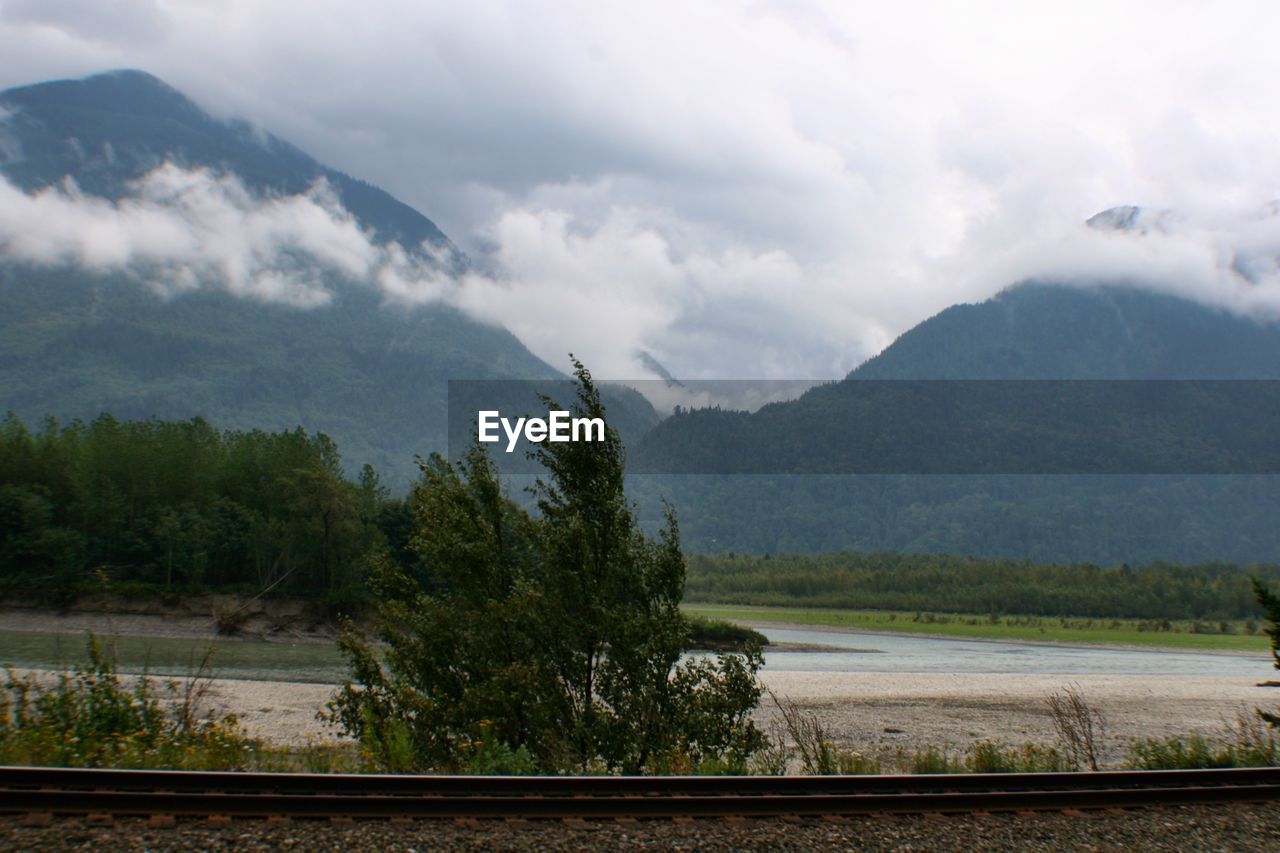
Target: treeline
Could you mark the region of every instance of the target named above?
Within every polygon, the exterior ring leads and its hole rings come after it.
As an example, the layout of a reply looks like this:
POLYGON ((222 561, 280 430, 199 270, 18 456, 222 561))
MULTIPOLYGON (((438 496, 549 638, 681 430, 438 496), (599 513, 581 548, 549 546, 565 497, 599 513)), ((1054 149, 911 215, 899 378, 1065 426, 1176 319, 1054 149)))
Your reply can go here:
POLYGON ((137 586, 168 590, 238 590, 324 597, 336 604, 357 600, 363 592, 362 567, 369 552, 385 546, 407 563, 408 510, 404 501, 392 499, 369 465, 354 483, 343 476, 337 445, 325 435, 304 432, 219 431, 203 420, 121 422, 108 415, 62 425, 49 418, 33 433, 12 413, 0 423, 0 583, 12 588, 53 590, 66 595, 102 588, 137 586))
POLYGON ((1225 381, 1012 381, 848 380, 812 387, 796 400, 769 404, 752 413, 706 409, 678 411, 648 432, 638 444, 631 459, 632 471, 686 474, 1016 474, 1270 474, 1280 469, 1280 455, 1268 429, 1280 412, 1280 383, 1225 381))
MULTIPOLYGON (((64 596, 102 589, 262 592, 327 599, 334 608, 356 606, 366 593, 362 571, 371 552, 386 549, 404 570, 430 588, 432 581, 410 546, 414 498, 393 498, 370 465, 353 481, 344 476, 338 448, 326 435, 297 430, 281 432, 218 430, 205 421, 120 421, 106 414, 91 422, 46 420, 33 430, 11 414, 0 422, 0 588, 49 591, 64 596)), ((1157 619, 1243 619, 1257 616, 1249 575, 1280 585, 1280 565, 1190 564, 1151 563, 1140 567, 1034 563, 1027 561, 867 551, 766 557, 727 554, 690 556, 686 597, 694 601, 990 614, 1157 619)), ((709 523, 687 509, 682 529, 709 523)))
POLYGON ((1156 562, 1145 566, 1039 565, 1025 561, 885 553, 842 553, 823 555, 781 555, 764 557, 729 554, 689 556, 686 600, 736 604, 797 606, 1010 615, 1033 615, 1114 618, 1216 620, 1256 618, 1259 614, 1249 578, 1254 575, 1274 585, 1280 578, 1280 566, 1272 564, 1239 566, 1226 563, 1183 565, 1156 562))
POLYGON ((645 511, 654 515, 662 497, 672 502, 680 516, 682 541, 688 551, 708 553, 870 553, 963 554, 992 559, 1030 560, 1042 564, 1140 565, 1163 561, 1190 564, 1219 561, 1243 564, 1274 561, 1280 553, 1280 525, 1275 523, 1280 501, 1280 476, 1212 475, 866 475, 680 475, 633 477, 629 486, 645 511))

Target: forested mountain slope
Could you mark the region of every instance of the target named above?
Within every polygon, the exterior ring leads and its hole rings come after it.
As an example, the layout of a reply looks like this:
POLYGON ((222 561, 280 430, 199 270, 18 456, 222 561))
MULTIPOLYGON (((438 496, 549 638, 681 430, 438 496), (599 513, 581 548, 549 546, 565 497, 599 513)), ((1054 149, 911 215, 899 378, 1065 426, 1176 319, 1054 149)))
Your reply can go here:
MULTIPOLYGON (((957 305, 916 326, 841 382, 818 386, 791 402, 772 404, 752 414, 705 410, 679 413, 651 431, 632 454, 636 466, 672 471, 671 459, 689 470, 716 470, 717 453, 752 459, 761 473, 648 478, 647 488, 669 495, 681 511, 687 539, 695 549, 755 552, 861 550, 947 553, 1053 561, 1137 562, 1162 559, 1264 561, 1280 559, 1280 535, 1273 519, 1280 504, 1280 477, 1259 475, 1099 474, 840 474, 838 449, 805 436, 838 434, 843 425, 853 433, 876 414, 859 409, 862 380, 1008 379, 1280 379, 1280 327, 1169 296, 1120 285, 1086 288, 1035 283, 1014 287, 979 305, 957 305)), ((1184 421, 1226 426, 1210 395, 1196 409, 1174 413, 1184 421)))
MULTIPOLYGON (((0 239, 0 413, 11 410, 31 425, 44 417, 92 419, 105 412, 121 419, 202 417, 218 428, 321 431, 338 441, 349 474, 370 462, 398 492, 415 476, 414 456, 446 448, 447 382, 452 379, 563 377, 500 327, 478 322, 438 301, 411 306, 389 298, 385 286, 342 267, 344 246, 311 246, 338 259, 336 264, 309 266, 306 216, 332 217, 319 224, 352 238, 356 259, 378 252, 419 274, 453 275, 467 268, 467 259, 428 218, 378 188, 326 167, 293 146, 244 122, 219 120, 156 78, 141 72, 125 71, 0 91, 0 177, 28 196, 57 200, 43 222, 31 222, 32 240, 56 231, 58 212, 84 213, 84 227, 69 232, 79 248, 46 259, 0 239), (166 264, 152 263, 107 227, 123 222, 146 250, 165 251, 166 264), (191 241, 205 256, 190 263, 164 242, 191 241), (245 216, 242 231, 219 232, 219 216, 245 216), (255 279, 232 267, 240 261, 272 265, 255 279), (112 265, 90 256, 132 252, 139 258, 112 265), (273 246, 271 228, 287 230, 296 244, 273 246), (168 169, 162 192, 146 183, 149 175, 168 169), (147 223, 180 224, 176 235, 147 223), (248 248, 221 244, 260 239, 248 248), (306 286, 290 282, 295 269, 306 286), (82 231, 100 229, 100 241, 82 231)), ((656 416, 634 396, 626 404, 637 431, 649 427, 656 416)))
POLYGON ((849 375, 855 379, 1280 379, 1280 324, 1264 322, 1148 290, 1115 285, 1087 288, 1028 283, 1007 289, 986 302, 952 306, 904 333, 881 353, 862 364, 849 375))

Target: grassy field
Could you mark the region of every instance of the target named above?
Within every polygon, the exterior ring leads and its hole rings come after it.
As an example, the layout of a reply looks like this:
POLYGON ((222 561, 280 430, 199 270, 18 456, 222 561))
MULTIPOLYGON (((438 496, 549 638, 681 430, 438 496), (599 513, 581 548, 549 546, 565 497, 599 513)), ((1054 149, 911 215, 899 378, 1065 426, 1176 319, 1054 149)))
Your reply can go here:
POLYGON ((1148 620, 1119 620, 1022 616, 987 617, 968 614, 951 614, 730 605, 687 603, 682 607, 688 614, 744 624, 788 623, 818 627, 834 627, 886 632, 1019 641, 1023 640, 1072 643, 1129 645, 1194 650, 1267 652, 1269 639, 1262 633, 1247 634, 1243 623, 1226 623, 1227 633, 1219 633, 1219 623, 1199 624, 1200 632, 1196 633, 1197 622, 1170 622, 1167 629, 1157 629, 1157 624, 1148 620))

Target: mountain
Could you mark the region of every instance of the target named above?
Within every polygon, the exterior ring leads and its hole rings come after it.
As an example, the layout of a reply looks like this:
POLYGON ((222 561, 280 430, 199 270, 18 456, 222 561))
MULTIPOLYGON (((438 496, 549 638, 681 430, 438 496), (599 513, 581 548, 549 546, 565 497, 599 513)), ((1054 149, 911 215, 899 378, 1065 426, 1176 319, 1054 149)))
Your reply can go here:
POLYGON ((841 381, 815 386, 793 400, 769 404, 752 413, 718 409, 681 410, 648 433, 635 451, 636 466, 671 472, 749 472, 934 471, 948 466, 947 443, 958 433, 964 445, 951 470, 968 470, 993 457, 1018 462, 1000 446, 1027 437, 1020 465, 994 465, 1001 470, 1079 470, 1120 440, 1166 462, 1156 469, 1187 470, 1202 468, 1204 454, 1240 443, 1215 414, 1241 403, 1261 418, 1270 404, 1270 385, 1211 380, 1280 380, 1280 324, 1260 322, 1174 297, 1120 286, 1084 288, 1028 283, 1005 291, 982 304, 953 306, 913 328, 841 381), (1058 453, 1051 464, 1036 465, 1038 448, 1051 441, 1059 451, 1084 449, 1075 468, 1064 464, 1071 454, 1058 453), (1144 385, 1146 380, 1192 380, 1184 390, 1170 385, 1144 385), (1142 411, 1158 399, 1163 408, 1145 419, 1142 411), (1194 433, 1195 442, 1173 442, 1194 433))
POLYGON ((1007 289, 987 302, 952 306, 904 333, 881 353, 853 370, 850 379, 1280 379, 1280 324, 1261 322, 1169 295, 1118 285, 1103 285, 1087 288, 1028 283, 1007 289))
MULTIPOLYGON (((913 380, 883 385, 869 380, 1003 379, 1027 380, 1280 379, 1280 326, 1226 313, 1189 301, 1121 285, 1081 287, 1028 282, 977 305, 955 305, 916 326, 839 382, 818 386, 790 402, 771 404, 754 413, 708 410, 676 413, 649 432, 632 453, 633 465, 655 471, 749 472, 648 477, 644 489, 670 498, 680 512, 685 540, 694 550, 939 552, 1048 561, 1140 562, 1160 559, 1270 561, 1280 558, 1280 534, 1273 520, 1280 503, 1280 476, 1219 474, 1134 474, 1123 466, 1114 473, 1018 473, 1016 467, 988 473, 930 473, 929 463, 954 431, 953 387, 913 380), (892 425, 886 445, 857 460, 884 458, 901 432, 924 473, 851 474, 841 436, 864 436, 880 429, 887 418, 892 425)), ((1178 445, 1165 430, 1171 425, 1230 442, 1239 423, 1222 417, 1225 402, 1249 387, 1261 388, 1256 417, 1276 403, 1271 386, 1202 383, 1161 420, 1145 424, 1108 411, 1105 395, 1131 386, 1114 383, 992 383, 976 389, 993 403, 966 426, 989 450, 1013 452, 1055 435, 1107 454, 1118 432, 1161 458, 1200 459, 1199 445, 1178 445)))
POLYGON ((208 114, 182 94, 150 74, 135 70, 119 70, 76 80, 60 80, 0 91, 0 103, 11 113, 3 127, 0 149, 0 170, 10 182, 31 193, 72 177, 83 192, 115 201, 127 195, 130 184, 165 163, 186 167, 206 167, 236 176, 256 192, 288 196, 305 192, 318 179, 325 178, 347 210, 382 243, 393 241, 411 248, 424 243, 442 251, 457 269, 465 266, 466 258, 431 220, 381 189, 323 165, 294 146, 241 120, 222 121, 208 114))
MULTIPOLYGON (((221 256, 195 269, 194 281, 174 262, 96 268, 75 255, 42 262, 7 250, 0 233, 0 413, 11 410, 29 423, 44 417, 91 419, 106 411, 118 418, 205 418, 218 427, 322 430, 337 441, 349 471, 371 462, 389 484, 403 488, 415 475, 414 455, 445 449, 448 379, 556 379, 564 375, 529 352, 511 333, 439 304, 408 308, 387 299, 376 283, 332 265, 315 268, 290 245, 278 251, 259 292, 246 294, 219 280, 221 256), (319 298, 302 306, 268 288, 298 269, 319 298)), ((286 201, 310 198, 318 181, 360 229, 348 229, 364 253, 394 250, 417 269, 446 276, 467 268, 467 259, 430 219, 378 188, 323 165, 297 148, 240 120, 217 120, 173 88, 142 71, 118 71, 78 80, 49 82, 0 92, 0 175, 27 194, 58 192, 73 202, 103 200, 90 211, 135 222, 170 211, 168 196, 144 197, 147 206, 138 214, 140 182, 162 167, 233 180, 228 206, 258 204, 291 227, 286 201)), ((637 395, 624 401, 631 431, 646 429, 656 417, 637 395)), ((177 222, 201 215, 201 197, 173 214, 177 222)), ((230 235, 236 239, 258 239, 274 225, 249 221, 253 233, 230 235)), ((217 252, 234 241, 217 232, 205 238, 217 252)), ((240 252, 252 262, 272 246, 253 245, 240 252)), ((217 226, 197 220, 189 230, 217 226)))

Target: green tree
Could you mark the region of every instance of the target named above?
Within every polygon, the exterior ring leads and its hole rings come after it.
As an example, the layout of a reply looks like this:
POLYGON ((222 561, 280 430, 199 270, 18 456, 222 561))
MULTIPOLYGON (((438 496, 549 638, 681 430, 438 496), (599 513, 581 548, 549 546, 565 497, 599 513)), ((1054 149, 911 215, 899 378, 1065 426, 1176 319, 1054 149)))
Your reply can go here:
MULTIPOLYGON (((1265 631, 1270 639, 1274 667, 1280 670, 1280 597, 1273 593, 1255 577, 1252 582, 1257 601, 1263 608, 1270 625, 1265 631)), ((1258 715, 1274 728, 1280 728, 1280 714, 1273 714, 1257 708, 1258 715)))
MULTIPOLYGON (((681 661, 690 628, 678 608, 684 589, 685 564, 674 514, 667 508, 666 525, 656 540, 641 532, 623 490, 624 452, 617 432, 607 427, 604 442, 545 443, 534 454, 547 473, 533 488, 539 513, 532 515, 504 495, 496 465, 478 444, 456 465, 435 456, 421 464, 423 477, 410 502, 417 516, 412 543, 431 581, 427 586, 409 577, 390 559, 375 560, 371 569, 381 652, 350 625, 339 640, 351 663, 352 676, 330 703, 332 718, 389 768, 550 772, 594 767, 628 773, 698 769, 742 772, 750 755, 766 741, 749 717, 762 692, 755 675, 763 660, 758 646, 738 654, 681 661)), ((587 369, 574 361, 578 387, 573 416, 605 418, 604 406, 587 369)))

